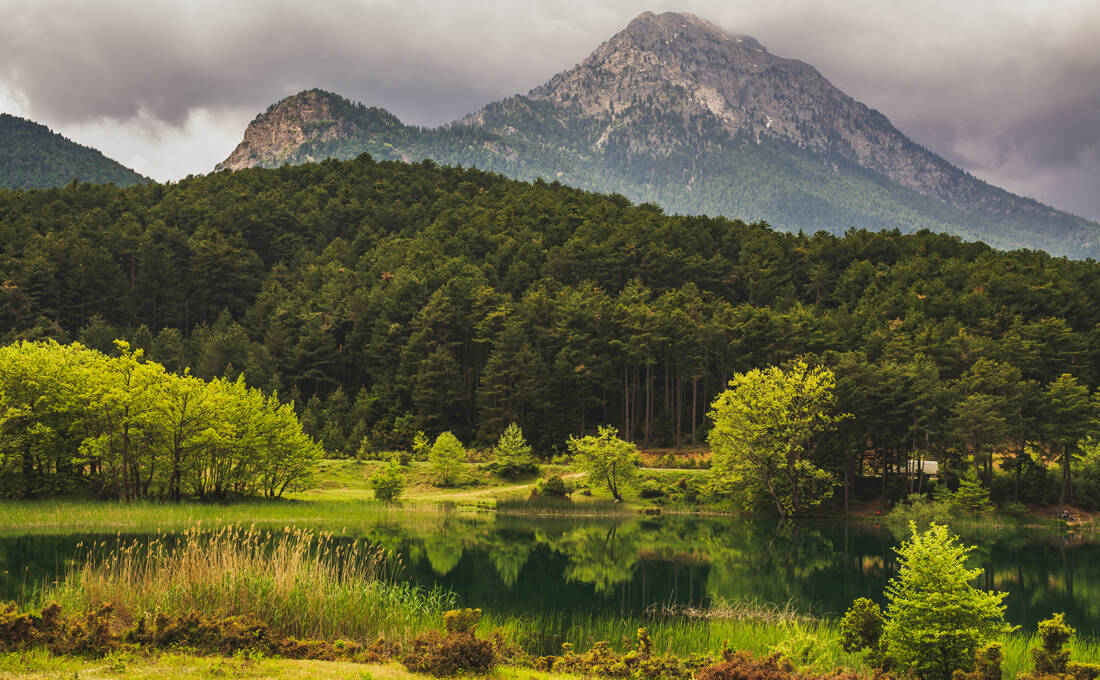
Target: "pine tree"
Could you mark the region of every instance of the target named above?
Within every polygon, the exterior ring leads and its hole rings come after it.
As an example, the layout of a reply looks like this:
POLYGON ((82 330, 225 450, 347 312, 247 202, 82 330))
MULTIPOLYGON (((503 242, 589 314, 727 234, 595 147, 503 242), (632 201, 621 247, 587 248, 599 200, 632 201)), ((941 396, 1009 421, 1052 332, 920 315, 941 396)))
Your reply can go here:
POLYGON ((431 465, 435 485, 442 487, 448 487, 456 485, 461 477, 465 460, 465 449, 456 436, 448 430, 438 436, 429 453, 429 461, 431 465))
POLYGON ((531 448, 524 437, 522 430, 516 423, 511 423, 504 431, 492 451, 494 471, 500 476, 512 478, 524 474, 537 474, 538 470, 531 448))

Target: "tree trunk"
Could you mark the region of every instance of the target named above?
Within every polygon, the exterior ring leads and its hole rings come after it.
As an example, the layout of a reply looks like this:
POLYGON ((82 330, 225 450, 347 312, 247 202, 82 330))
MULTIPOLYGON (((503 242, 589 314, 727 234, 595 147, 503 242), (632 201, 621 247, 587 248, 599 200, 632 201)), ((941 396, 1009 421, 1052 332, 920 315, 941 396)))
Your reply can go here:
POLYGON ((652 381, 652 362, 647 359, 645 375, 645 406, 644 429, 644 445, 648 448, 651 432, 651 419, 653 408, 652 381))
POLYGON ((1062 473, 1061 486, 1059 500, 1059 513, 1064 511, 1067 489, 1070 473, 1069 466, 1068 445, 1064 445, 1062 459, 1062 473))
POLYGON ((697 385, 699 376, 692 376, 692 388, 693 392, 692 399, 692 414, 691 437, 692 446, 696 444, 697 405, 698 389, 697 385))
POLYGON ((681 439, 683 430, 684 385, 684 380, 679 369, 676 370, 675 391, 676 391, 674 396, 676 404, 676 448, 680 448, 681 439))

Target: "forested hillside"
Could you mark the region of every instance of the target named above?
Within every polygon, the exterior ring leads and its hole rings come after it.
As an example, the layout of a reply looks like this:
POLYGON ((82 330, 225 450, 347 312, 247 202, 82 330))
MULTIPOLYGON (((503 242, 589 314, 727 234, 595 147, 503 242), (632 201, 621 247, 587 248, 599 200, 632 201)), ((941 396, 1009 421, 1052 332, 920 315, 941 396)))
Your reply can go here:
POLYGON ((352 158, 365 152, 379 159, 414 161, 429 158, 439 163, 481 168, 523 180, 542 178, 593 191, 622 194, 637 202, 654 202, 671 212, 725 216, 749 221, 764 219, 778 229, 795 232, 825 230, 839 235, 852 228, 940 231, 1006 249, 1025 247, 1078 258, 1100 257, 1100 224, 1008 192, 976 178, 903 134, 883 114, 842 92, 807 63, 774 55, 752 37, 733 34, 690 14, 644 12, 592 52, 583 62, 526 93, 492 103, 461 119, 436 128, 409 127, 384 110, 355 104, 336 94, 313 88, 274 103, 250 123, 240 144, 217 169, 233 169, 352 158))
POLYGON ((42 188, 63 186, 75 180, 100 183, 112 182, 121 186, 126 186, 147 181, 145 177, 125 167, 94 149, 77 144, 37 123, 0 112, 0 188, 42 188))
POLYGON ((792 234, 721 218, 666 216, 656 207, 542 182, 523 183, 475 170, 375 161, 366 156, 350 161, 242 171, 129 188, 84 184, 57 189, 0 193, 1 339, 74 339, 111 353, 115 337, 125 338, 172 371, 189 366, 197 377, 236 377, 294 400, 307 427, 337 456, 367 447, 406 446, 416 428, 488 442, 516 420, 544 455, 563 445, 565 436, 613 423, 628 439, 655 444, 702 441, 708 405, 735 371, 785 362, 801 354, 836 371, 839 410, 853 414, 814 454, 829 471, 885 472, 918 455, 986 467, 991 450, 1017 451, 1016 469, 1025 481, 1035 465, 1024 448, 1060 456, 1100 375, 1100 265, 1027 251, 1006 253, 934 233, 792 234))

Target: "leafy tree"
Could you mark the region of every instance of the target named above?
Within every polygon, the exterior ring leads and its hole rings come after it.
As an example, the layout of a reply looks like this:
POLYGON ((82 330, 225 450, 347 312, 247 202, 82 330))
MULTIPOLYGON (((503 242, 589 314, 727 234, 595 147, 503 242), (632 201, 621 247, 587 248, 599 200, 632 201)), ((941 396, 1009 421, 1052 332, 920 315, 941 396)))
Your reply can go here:
POLYGON ((369 482, 376 499, 388 503, 394 503, 398 501, 403 492, 405 485, 404 472, 395 457, 382 469, 378 471, 370 478, 369 482))
POLYGON ((432 446, 428 456, 434 478, 434 482, 437 486, 444 487, 454 486, 459 480, 462 474, 465 458, 465 448, 453 433, 446 431, 439 435, 432 446))
POLYGON ((730 388, 714 401, 710 415, 715 425, 708 437, 713 451, 712 478, 718 488, 741 487, 748 491, 751 501, 762 496, 771 500, 780 516, 796 515, 823 501, 834 483, 829 475, 811 462, 810 455, 818 439, 842 417, 833 414, 835 380, 831 371, 824 368, 810 369, 804 361, 796 361, 788 371, 775 367, 735 375, 729 384, 730 388))
POLYGON ((948 680, 954 671, 970 668, 977 648, 991 639, 1012 629, 1004 621, 1004 594, 977 590, 971 584, 981 572, 980 568, 968 569, 965 562, 973 548, 961 544, 944 526, 932 523, 927 531, 920 532, 911 524, 912 535, 896 550, 899 560, 898 574, 886 588, 887 607, 883 637, 888 654, 926 680, 948 680))
POLYGON ((217 499, 245 495, 275 496, 310 485, 313 466, 323 452, 303 430, 292 405, 246 385, 243 379, 203 381, 192 376, 171 374, 120 340, 117 344, 118 356, 110 357, 79 345, 21 342, 0 349, 0 494, 23 496, 79 490, 129 500, 152 499, 179 500, 183 498, 217 499))
POLYGON ((597 436, 590 435, 581 438, 569 437, 568 446, 574 457, 574 463, 579 470, 587 474, 590 483, 608 489, 616 502, 622 500, 622 490, 633 483, 637 475, 638 457, 635 444, 620 439, 616 428, 609 426, 599 426, 597 436))

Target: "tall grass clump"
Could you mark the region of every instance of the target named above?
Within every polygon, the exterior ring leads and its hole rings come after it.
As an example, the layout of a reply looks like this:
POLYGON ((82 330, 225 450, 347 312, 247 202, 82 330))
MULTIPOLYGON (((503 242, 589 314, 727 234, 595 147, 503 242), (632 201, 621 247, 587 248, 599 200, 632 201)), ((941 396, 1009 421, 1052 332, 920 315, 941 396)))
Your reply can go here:
POLYGON ((215 529, 193 528, 175 536, 166 534, 150 541, 134 541, 112 548, 96 543, 84 549, 76 567, 62 580, 44 588, 39 597, 42 603, 54 602, 71 611, 90 610, 104 602, 112 603, 118 626, 127 626, 143 614, 161 612, 172 615, 194 612, 213 618, 244 615, 266 623, 272 632, 291 637, 326 640, 343 639, 369 640, 381 636, 398 640, 439 625, 443 611, 454 607, 454 594, 438 589, 427 590, 399 581, 400 559, 357 540, 344 540, 335 535, 288 528, 278 533, 232 526, 215 529))

